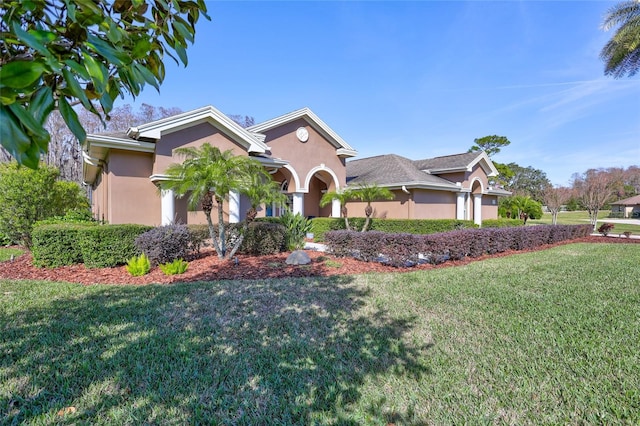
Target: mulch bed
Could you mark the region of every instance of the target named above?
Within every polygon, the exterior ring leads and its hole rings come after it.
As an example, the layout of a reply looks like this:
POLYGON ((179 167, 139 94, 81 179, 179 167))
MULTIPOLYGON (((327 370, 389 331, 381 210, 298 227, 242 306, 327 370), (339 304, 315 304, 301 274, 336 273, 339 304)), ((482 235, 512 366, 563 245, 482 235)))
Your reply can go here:
MULTIPOLYGON (((140 285, 154 283, 167 284, 181 282, 278 278, 345 275, 368 273, 398 273, 463 265, 476 261, 496 257, 504 257, 525 251, 511 251, 458 261, 451 261, 438 265, 423 264, 408 268, 397 268, 373 262, 364 262, 349 258, 338 258, 321 252, 307 251, 312 261, 310 265, 298 266, 290 266, 285 264, 288 253, 258 257, 239 255, 237 265, 234 260, 219 260, 214 251, 208 251, 190 260, 187 272, 180 275, 166 276, 156 267, 148 274, 141 277, 132 277, 126 270, 124 266, 111 268, 88 269, 83 265, 76 265, 54 268, 41 268, 33 266, 31 253, 26 253, 11 261, 0 262, 0 279, 11 279, 44 280, 85 284, 119 284, 140 285)), ((599 237, 598 235, 542 247, 530 251, 535 251, 565 244, 578 242, 601 243, 640 244, 640 239, 599 237)))

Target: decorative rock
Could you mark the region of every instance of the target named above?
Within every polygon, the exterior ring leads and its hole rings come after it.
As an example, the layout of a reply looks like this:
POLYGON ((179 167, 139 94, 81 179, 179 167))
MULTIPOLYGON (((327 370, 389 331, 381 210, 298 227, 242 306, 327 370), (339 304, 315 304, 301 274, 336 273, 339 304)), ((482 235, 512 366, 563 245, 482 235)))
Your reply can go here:
POLYGON ((312 261, 309 256, 305 251, 301 250, 295 250, 288 256, 286 260, 286 264, 291 265, 304 265, 308 264, 312 261))

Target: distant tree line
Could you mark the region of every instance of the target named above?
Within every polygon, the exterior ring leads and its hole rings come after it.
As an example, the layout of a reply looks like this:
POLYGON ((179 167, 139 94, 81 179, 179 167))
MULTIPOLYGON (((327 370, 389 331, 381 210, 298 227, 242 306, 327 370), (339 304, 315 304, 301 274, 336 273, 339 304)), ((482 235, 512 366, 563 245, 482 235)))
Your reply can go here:
MULTIPOLYGON (((552 221, 556 223, 557 215, 561 208, 569 210, 587 210, 594 226, 599 211, 609 208, 610 203, 640 194, 640 166, 633 165, 626 168, 620 167, 590 169, 582 173, 573 173, 569 186, 553 186, 544 171, 535 168, 531 166, 523 167, 513 162, 506 164, 494 162, 500 174, 493 183, 511 192, 513 196, 501 198, 499 209, 499 215, 518 219, 537 218, 542 214, 541 206, 546 206, 553 216, 552 221)), ((494 135, 476 139, 468 152, 483 151, 490 157, 511 143, 506 137, 494 135)))

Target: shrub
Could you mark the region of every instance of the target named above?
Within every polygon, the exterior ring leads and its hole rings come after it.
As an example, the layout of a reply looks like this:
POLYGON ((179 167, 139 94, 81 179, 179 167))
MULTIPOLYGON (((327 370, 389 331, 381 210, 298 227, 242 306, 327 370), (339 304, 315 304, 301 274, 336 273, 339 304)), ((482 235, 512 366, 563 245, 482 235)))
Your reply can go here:
POLYGON ((24 167, 18 167, 17 163, 12 162, 0 164, 0 233, 13 242, 18 242, 27 246, 31 246, 31 232, 36 222, 50 217, 63 215, 69 210, 77 208, 88 208, 88 201, 78 183, 58 181, 59 172, 56 168, 40 164, 39 168, 35 170, 24 167))
POLYGON ((298 213, 294 214, 287 210, 280 218, 280 222, 286 230, 286 241, 285 243, 288 250, 295 250, 304 248, 305 242, 306 234, 312 231, 312 225, 310 220, 298 213))
POLYGON ((337 256, 350 256, 365 261, 381 261, 396 266, 405 266, 424 261, 436 264, 449 260, 456 260, 513 250, 527 249, 564 240, 571 240, 589 235, 591 229, 590 225, 539 225, 531 227, 520 227, 469 229, 441 233, 420 235, 406 234, 391 234, 374 231, 364 233, 352 231, 331 231, 326 234, 325 241, 330 251, 337 256))
MULTIPOLYGON (((458 229, 477 228, 473 221, 450 219, 384 219, 372 218, 368 231, 378 231, 392 233, 427 234, 450 231, 458 229)), ((315 241, 324 241, 324 236, 328 231, 342 230, 346 229, 345 226, 344 218, 315 218, 311 220, 312 224, 311 232, 313 232, 315 241)), ((352 229, 361 229, 366 218, 348 218, 352 229)))
POLYGON ((130 225, 105 225, 88 227, 79 233, 79 242, 84 263, 88 268, 110 267, 125 264, 133 257, 142 253, 135 247, 135 240, 138 236, 152 228, 149 226, 128 224, 130 225))
POLYGON ((172 262, 168 263, 160 264, 159 267, 164 274, 169 276, 170 275, 183 274, 188 268, 188 263, 182 259, 177 259, 172 262))
POLYGON ((242 245, 239 249, 240 253, 254 255, 265 255, 278 253, 286 250, 286 230, 284 226, 278 223, 260 222, 252 222, 248 227, 242 245))
POLYGON ((132 276, 139 276, 146 275, 150 270, 151 266, 150 261, 144 253, 140 255, 133 257, 127 262, 126 269, 132 276))
POLYGON ((208 225, 187 225, 189 233, 189 239, 188 250, 193 253, 200 253, 201 248, 207 245, 207 240, 210 240, 210 234, 209 230, 208 225))
MULTIPOLYGON (((225 240, 226 246, 228 250, 235 245, 235 243, 240 236, 242 231, 243 223, 225 223, 225 240)), ((214 238, 218 239, 218 226, 214 224, 214 238)), ((210 234, 207 226, 207 238, 210 239, 210 234)))
POLYGON ((135 244, 136 248, 148 257, 152 265, 164 264, 179 259, 185 258, 188 254, 192 237, 186 225, 168 225, 154 228, 138 236, 135 240, 135 244))
POLYGON ((13 243, 11 239, 6 235, 1 232, 0 233, 0 246, 5 246, 10 245, 13 243))
POLYGON ((607 216, 610 218, 624 218, 624 213, 619 211, 610 211, 609 215, 607 216))
POLYGON ((598 232, 602 234, 603 236, 607 236, 614 227, 614 224, 610 223, 604 223, 598 228, 598 232))
POLYGON ((81 233, 89 227, 96 226, 89 223, 81 224, 63 223, 53 224, 45 223, 40 225, 40 221, 34 228, 32 232, 32 245, 31 249, 34 265, 42 267, 55 267, 74 264, 83 263, 83 254, 79 242, 81 233))
POLYGON ((626 238, 630 238, 632 234, 632 232, 630 231, 625 231, 622 233, 626 238))

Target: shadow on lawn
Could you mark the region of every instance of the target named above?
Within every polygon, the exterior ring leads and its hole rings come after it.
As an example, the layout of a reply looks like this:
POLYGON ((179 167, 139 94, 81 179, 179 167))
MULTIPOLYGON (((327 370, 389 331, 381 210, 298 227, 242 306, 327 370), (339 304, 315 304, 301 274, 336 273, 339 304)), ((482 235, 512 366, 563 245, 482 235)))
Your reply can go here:
MULTIPOLYGON (((298 424, 319 423, 359 424, 372 411, 380 413, 379 408, 369 406, 385 393, 381 389, 374 395, 362 395, 364 382, 379 375, 419 376, 430 373, 425 361, 427 347, 411 347, 403 337, 411 331, 413 318, 393 318, 367 298, 369 290, 352 282, 352 277, 336 276, 331 278, 224 282, 166 286, 124 287, 89 287, 75 296, 54 298, 43 308, 27 308, 12 318, 0 313, 0 353, 0 419, 8 424, 35 421, 55 422, 122 423, 298 424), (58 410, 73 406, 76 411, 59 417, 58 410)), ((381 415, 379 420, 411 420, 411 411, 381 415)))

